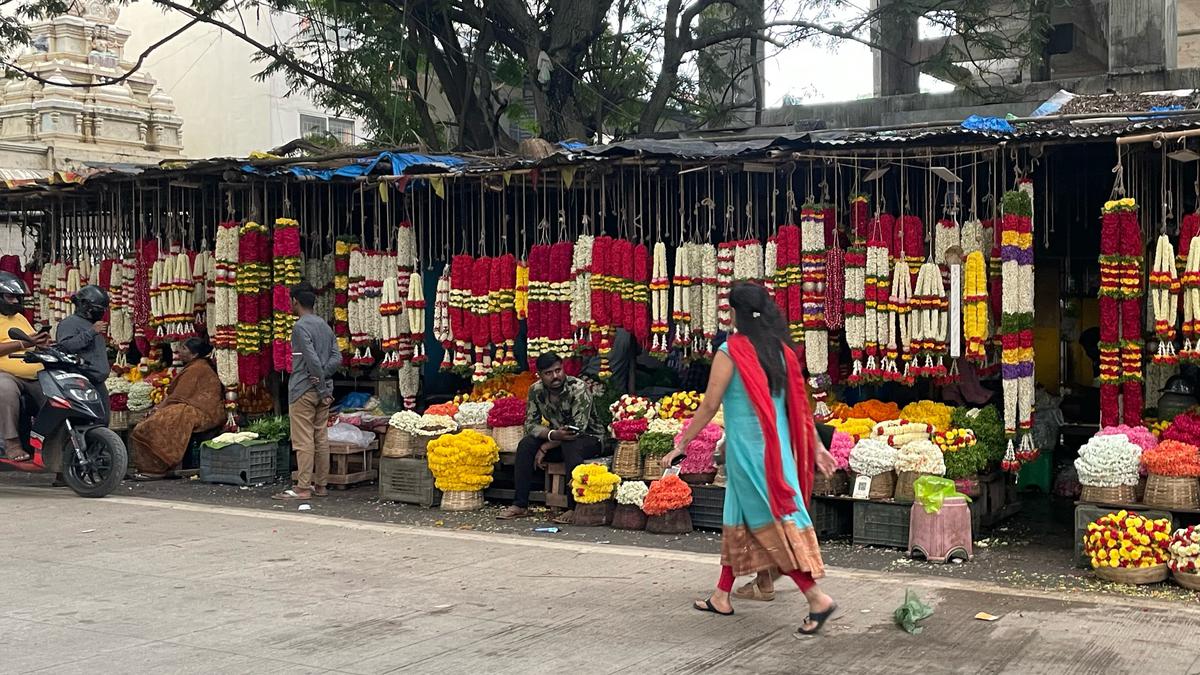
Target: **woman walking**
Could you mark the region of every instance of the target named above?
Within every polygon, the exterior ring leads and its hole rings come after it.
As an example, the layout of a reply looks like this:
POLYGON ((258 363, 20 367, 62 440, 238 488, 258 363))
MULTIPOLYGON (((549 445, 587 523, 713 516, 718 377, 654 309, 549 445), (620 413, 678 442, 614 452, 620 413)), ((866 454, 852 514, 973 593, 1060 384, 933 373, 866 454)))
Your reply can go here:
POLYGON ((767 290, 755 284, 741 283, 734 286, 729 297, 736 333, 723 345, 714 360, 704 401, 674 450, 662 462, 669 467, 724 404, 727 482, 723 516, 722 569, 716 589, 708 599, 694 603, 697 610, 733 615, 730 595, 735 577, 777 569, 794 580, 809 602, 809 614, 797 631, 797 635, 815 635, 838 608, 835 602, 817 586, 815 579, 824 576, 823 562, 806 504, 812 488, 814 464, 823 473, 833 473, 836 463, 817 437, 806 394, 801 366, 783 319, 767 290))

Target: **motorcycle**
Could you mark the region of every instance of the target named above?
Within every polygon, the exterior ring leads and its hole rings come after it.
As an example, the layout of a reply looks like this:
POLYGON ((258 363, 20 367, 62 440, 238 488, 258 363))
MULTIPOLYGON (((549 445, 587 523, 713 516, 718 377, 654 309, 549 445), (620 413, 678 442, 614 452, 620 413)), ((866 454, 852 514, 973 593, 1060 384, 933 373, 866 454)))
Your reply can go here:
POLYGON ((9 355, 44 367, 37 376, 46 402, 35 412, 31 401, 23 397, 20 418, 20 429, 25 451, 32 456, 28 461, 17 462, 0 457, 0 471, 46 472, 46 457, 59 453, 63 480, 78 496, 93 498, 107 496, 122 482, 128 467, 128 454, 125 444, 118 435, 107 427, 104 403, 97 388, 80 372, 83 362, 78 356, 67 354, 51 346, 36 348, 32 338, 19 329, 11 328, 7 337, 31 346, 21 355, 9 355))

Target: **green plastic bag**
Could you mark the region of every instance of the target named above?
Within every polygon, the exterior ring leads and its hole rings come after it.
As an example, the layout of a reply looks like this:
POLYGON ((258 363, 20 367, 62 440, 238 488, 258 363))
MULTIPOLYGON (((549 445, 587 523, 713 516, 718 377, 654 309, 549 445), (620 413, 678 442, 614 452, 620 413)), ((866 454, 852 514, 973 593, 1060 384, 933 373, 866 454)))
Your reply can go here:
POLYGON ((962 497, 969 502, 969 498, 956 490, 954 481, 941 477, 930 475, 923 475, 914 482, 914 488, 915 500, 922 505, 926 512, 931 514, 939 512, 946 498, 955 497, 962 497))
POLYGON ((905 599, 903 604, 894 611, 893 617, 895 624, 911 634, 919 634, 923 629, 916 623, 934 614, 932 607, 922 602, 910 589, 906 589, 905 599))

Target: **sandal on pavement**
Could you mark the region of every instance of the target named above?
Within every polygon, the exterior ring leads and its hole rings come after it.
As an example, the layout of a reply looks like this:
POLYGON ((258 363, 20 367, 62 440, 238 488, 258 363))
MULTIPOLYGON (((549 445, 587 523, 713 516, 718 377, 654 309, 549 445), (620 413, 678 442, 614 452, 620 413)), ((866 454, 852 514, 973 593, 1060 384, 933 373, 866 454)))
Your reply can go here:
POLYGON ((775 594, 774 590, 768 591, 763 591, 756 582, 751 581, 734 591, 733 596, 738 599, 745 600, 765 602, 769 602, 775 600, 775 594))
POLYGON ((497 516, 497 520, 513 520, 523 518, 527 518, 532 515, 527 508, 515 507, 511 506, 497 516))
POLYGON ((271 499, 285 501, 303 501, 311 498, 313 494, 306 492, 300 492, 294 489, 289 489, 280 493, 273 495, 271 499))
POLYGON ((709 598, 702 601, 696 600, 693 605, 693 608, 699 611, 713 613, 722 616, 732 616, 736 612, 732 609, 727 612, 719 611, 713 604, 711 598, 709 598))
POLYGON ((328 488, 324 486, 314 486, 312 493, 314 497, 327 497, 329 494, 328 488))
POLYGON ((166 474, 135 473, 132 477, 132 480, 139 482, 148 482, 161 481, 167 478, 166 474))
POLYGON ((556 517, 553 522, 560 525, 573 525, 574 514, 573 510, 568 510, 556 517))
POLYGON ((823 612, 813 612, 808 615, 801 626, 796 630, 795 637, 810 636, 817 634, 823 626, 832 616, 838 608, 836 602, 830 605, 829 609, 823 612), (810 629, 805 629, 803 624, 809 623, 815 623, 814 627, 810 629))

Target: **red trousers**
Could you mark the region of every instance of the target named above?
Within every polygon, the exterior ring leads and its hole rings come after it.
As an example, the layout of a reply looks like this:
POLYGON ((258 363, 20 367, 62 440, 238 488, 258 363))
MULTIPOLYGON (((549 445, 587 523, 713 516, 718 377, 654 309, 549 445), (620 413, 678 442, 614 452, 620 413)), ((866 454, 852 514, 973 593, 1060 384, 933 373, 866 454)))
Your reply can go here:
MULTIPOLYGON (((794 581, 802 592, 806 592, 810 589, 815 586, 815 581, 810 573, 799 569, 784 573, 794 581)), ((732 591, 733 585, 735 578, 731 566, 722 566, 719 580, 717 584, 717 589, 727 593, 732 591)))

